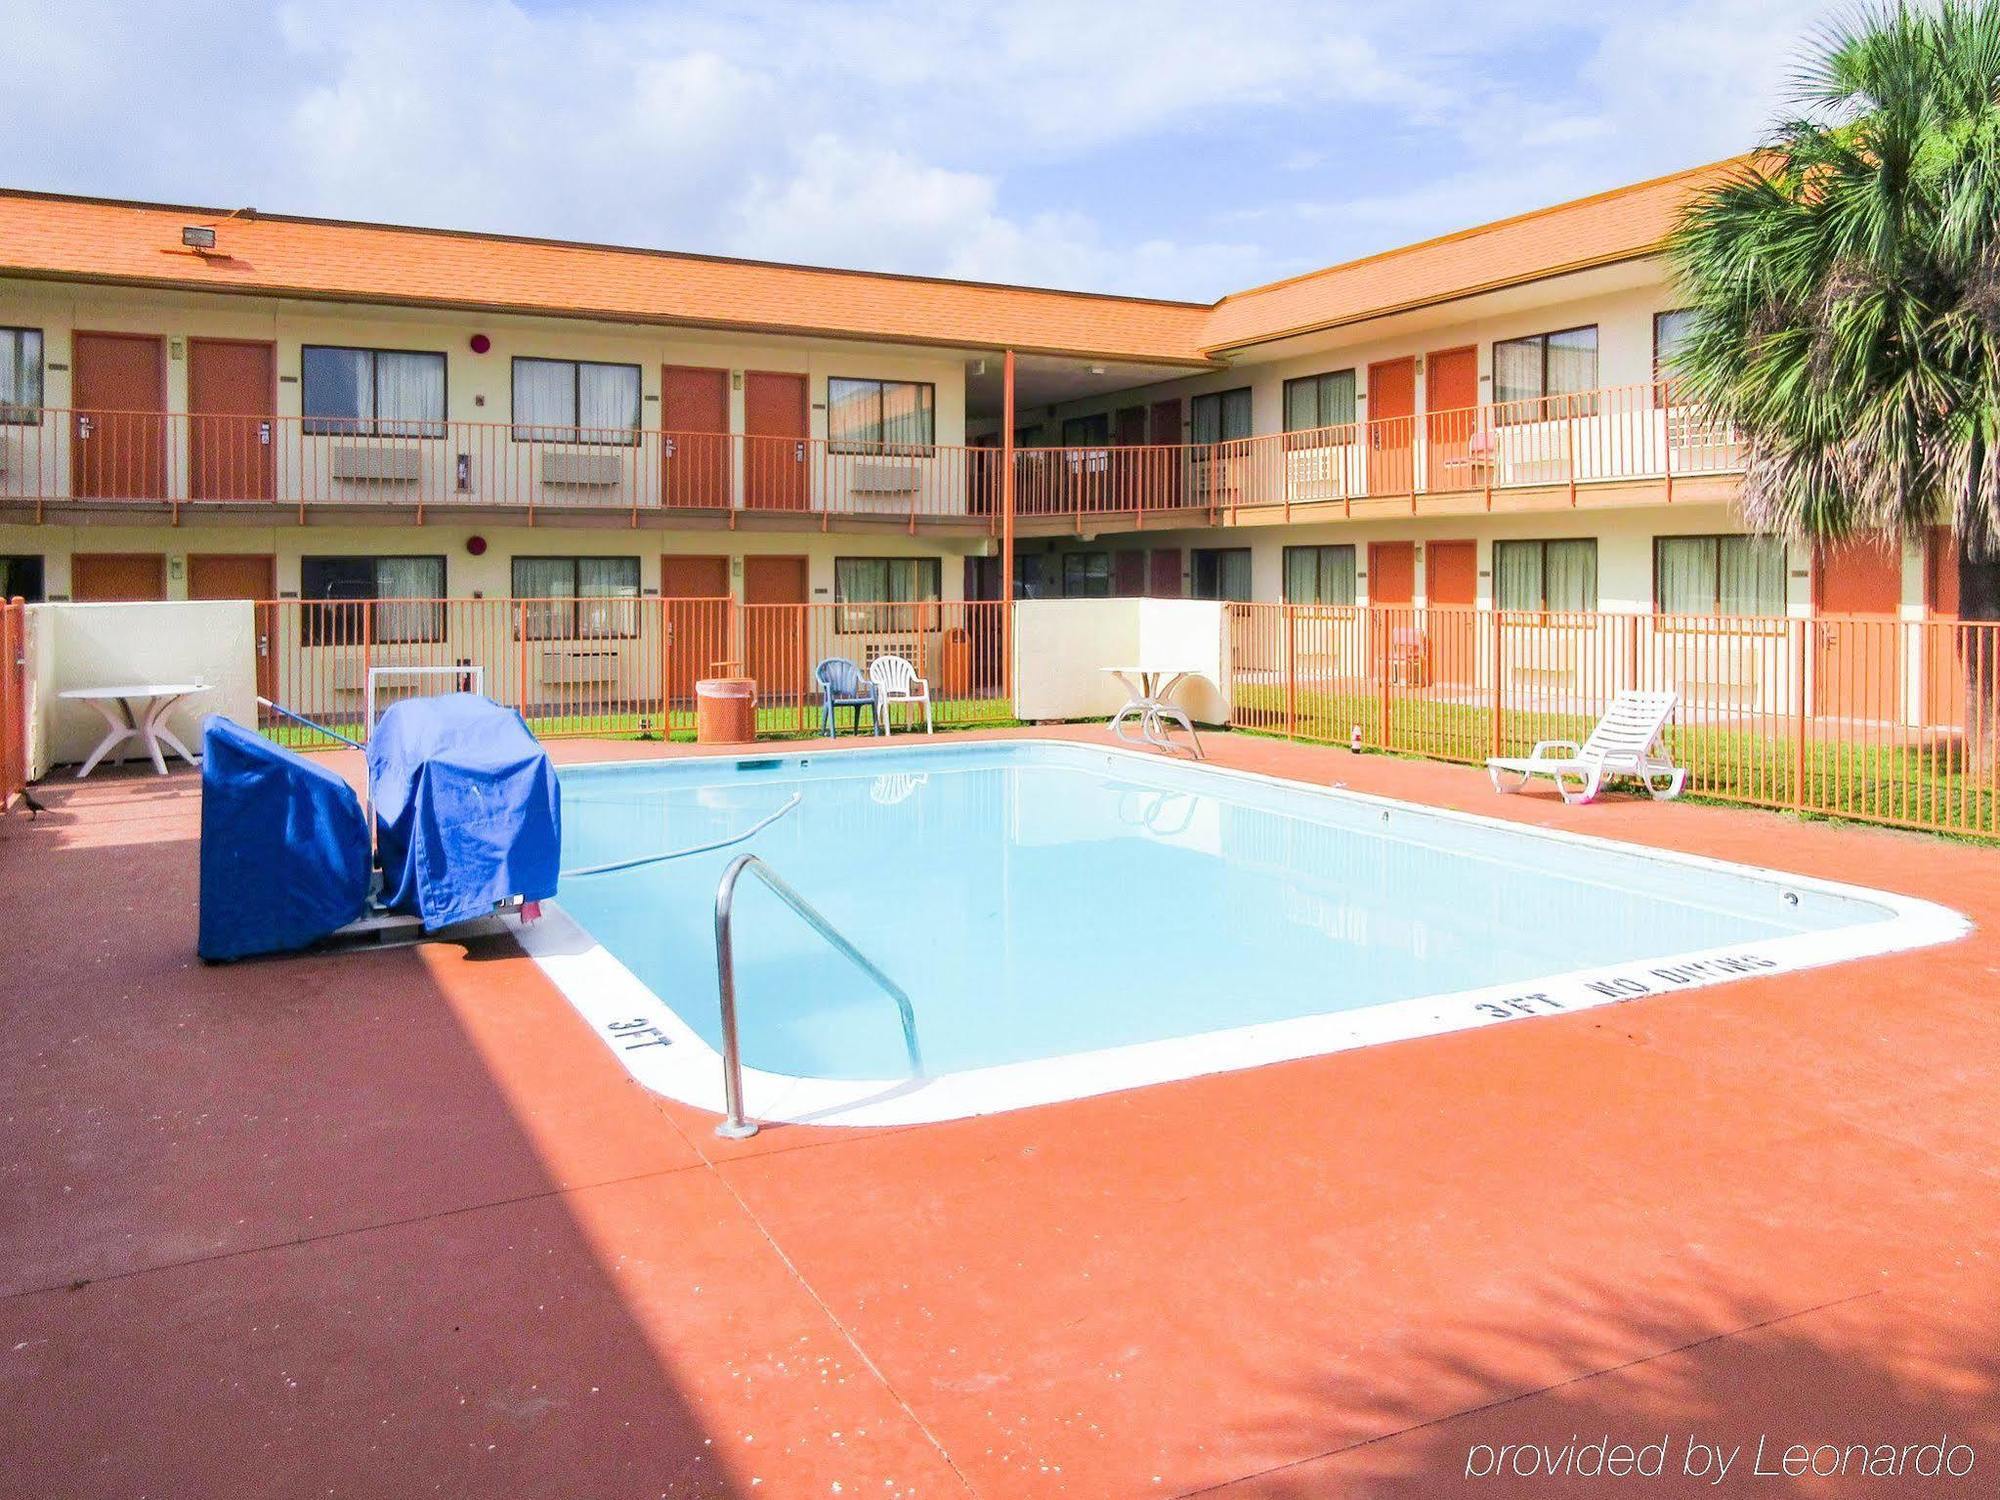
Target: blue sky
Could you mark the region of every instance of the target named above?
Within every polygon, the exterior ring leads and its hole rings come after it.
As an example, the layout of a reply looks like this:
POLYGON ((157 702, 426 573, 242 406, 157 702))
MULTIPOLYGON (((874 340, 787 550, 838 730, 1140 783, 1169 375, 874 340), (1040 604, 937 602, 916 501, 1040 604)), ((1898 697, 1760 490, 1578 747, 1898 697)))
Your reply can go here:
POLYGON ((1649 3, 1255 3, 794 4, 687 5, 626 0, 352 0, 333 6, 0 0, 0 94, 31 128, 11 135, 3 180, 11 186, 614 241, 689 250, 1198 299, 1733 153, 1752 143, 1776 109, 1796 50, 1827 7, 1807 0, 1653 0, 1649 3))

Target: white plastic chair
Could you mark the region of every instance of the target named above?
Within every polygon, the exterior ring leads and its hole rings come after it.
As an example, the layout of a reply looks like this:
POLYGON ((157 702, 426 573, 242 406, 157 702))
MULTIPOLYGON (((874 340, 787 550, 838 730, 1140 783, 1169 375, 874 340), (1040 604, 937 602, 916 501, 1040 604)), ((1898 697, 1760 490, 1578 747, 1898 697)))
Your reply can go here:
POLYGON ((889 706, 900 703, 921 704, 926 734, 934 733, 929 687, 927 681, 917 675, 914 666, 906 659, 893 655, 878 655, 870 664, 868 674, 878 691, 878 702, 882 711, 885 733, 891 724, 889 706))
POLYGON ((1681 794, 1688 770, 1676 766, 1664 747, 1663 729, 1677 706, 1677 695, 1670 691, 1646 692, 1628 690, 1618 693, 1596 727, 1581 745, 1567 741, 1541 741, 1526 758, 1490 757, 1486 764, 1496 792, 1519 793, 1534 775, 1549 775, 1566 803, 1579 804, 1593 801, 1609 778, 1623 774, 1641 780, 1654 800, 1665 800, 1681 794), (1515 778, 1510 784, 1503 784, 1503 775, 1515 778))

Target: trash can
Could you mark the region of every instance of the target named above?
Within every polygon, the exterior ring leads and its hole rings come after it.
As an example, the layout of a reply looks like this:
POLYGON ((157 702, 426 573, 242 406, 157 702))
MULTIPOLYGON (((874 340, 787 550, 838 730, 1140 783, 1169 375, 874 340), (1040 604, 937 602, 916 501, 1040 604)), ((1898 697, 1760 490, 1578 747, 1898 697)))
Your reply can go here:
POLYGON ((969 632, 964 626, 953 626, 943 633, 940 654, 940 696, 949 699, 962 699, 971 697, 971 649, 969 632))
POLYGON ((756 681, 742 676, 698 680, 695 685, 697 702, 697 742, 704 745, 740 744, 755 741, 756 681))

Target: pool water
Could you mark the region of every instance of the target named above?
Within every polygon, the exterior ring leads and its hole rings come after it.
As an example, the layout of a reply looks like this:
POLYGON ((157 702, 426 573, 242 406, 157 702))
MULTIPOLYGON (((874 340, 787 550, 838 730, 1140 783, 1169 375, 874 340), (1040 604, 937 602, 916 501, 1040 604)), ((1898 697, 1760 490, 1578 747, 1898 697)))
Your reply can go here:
MULTIPOLYGON (((801 796, 800 804, 744 843, 682 859, 563 881, 560 906, 710 1047, 719 1044, 712 907, 718 878, 736 854, 755 851, 911 995, 927 1074, 982 1070, 1325 1017, 1572 975, 1583 999, 1617 980, 1589 973, 1654 963, 1641 988, 1673 988, 1678 960, 1721 952, 1724 973, 1690 972, 1695 983, 1814 961, 1814 934, 1894 929, 1898 899, 1584 840, 1085 745, 1014 742, 572 768, 562 772, 565 870, 727 839, 801 796)), ((759 884, 742 882, 735 917, 741 1038, 747 1066, 796 1078, 892 1081, 910 1072, 895 1004, 759 884)), ((1468 996, 1467 1024, 1566 1004, 1547 986, 1532 996, 1468 996)))

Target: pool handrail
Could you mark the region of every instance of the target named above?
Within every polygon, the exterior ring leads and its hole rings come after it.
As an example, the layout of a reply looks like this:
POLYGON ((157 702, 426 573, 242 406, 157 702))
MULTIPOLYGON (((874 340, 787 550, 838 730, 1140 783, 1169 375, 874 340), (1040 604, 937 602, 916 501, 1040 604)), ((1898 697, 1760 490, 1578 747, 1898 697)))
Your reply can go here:
POLYGON ((757 1134, 760 1125, 745 1118, 743 1111, 742 1068, 738 1030, 733 949, 733 906, 736 884, 746 871, 754 874, 791 909, 886 992, 897 1004, 913 1075, 921 1076, 922 1066, 913 1007, 907 993, 870 960, 822 914, 776 874, 758 854, 744 852, 729 863, 718 884, 715 902, 715 933, 726 1118, 716 1126, 716 1134, 727 1139, 744 1139, 757 1134))

